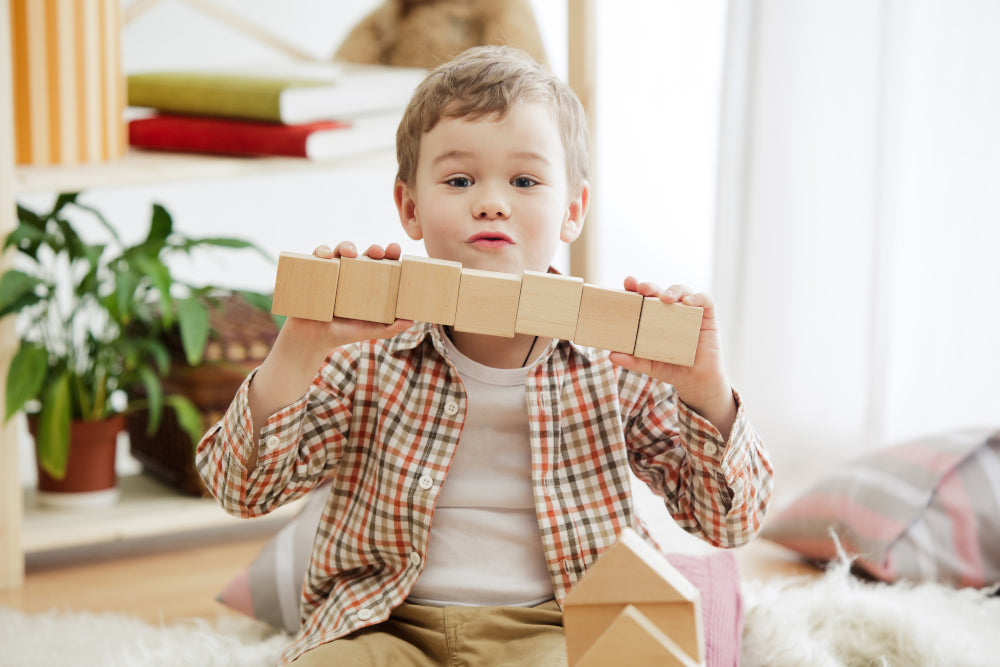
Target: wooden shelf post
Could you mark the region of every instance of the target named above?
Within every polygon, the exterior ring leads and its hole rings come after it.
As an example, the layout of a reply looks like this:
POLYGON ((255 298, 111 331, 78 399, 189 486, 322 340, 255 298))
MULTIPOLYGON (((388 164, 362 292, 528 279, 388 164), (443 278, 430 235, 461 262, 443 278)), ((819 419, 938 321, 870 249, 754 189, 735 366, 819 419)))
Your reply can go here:
MULTIPOLYGON (((18 458, 18 443, 16 422, 12 420, 4 424, 0 413, 0 589, 19 587, 24 583, 24 564, 21 536, 22 524, 22 491, 18 458)), ((14 149, 12 64, 10 49, 6 46, 11 43, 10 19, 10 0, 6 0, 0 6, 0 44, 5 45, 0 51, 0 242, 16 227, 16 207, 14 191, 14 149)), ((0 320, 0 411, 6 403, 6 383, 7 371, 16 346, 13 316, 0 320)), ((9 252, 0 258, 0 275, 4 272, 11 262, 9 252)))

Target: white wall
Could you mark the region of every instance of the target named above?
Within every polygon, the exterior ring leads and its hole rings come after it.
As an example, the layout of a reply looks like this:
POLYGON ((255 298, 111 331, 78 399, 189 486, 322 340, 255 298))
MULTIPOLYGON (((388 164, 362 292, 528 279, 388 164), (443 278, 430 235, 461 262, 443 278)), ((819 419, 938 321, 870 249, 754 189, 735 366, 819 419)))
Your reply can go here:
POLYGON ((1000 109, 1000 81, 990 70, 1000 57, 1000 4, 978 0, 882 0, 753 0, 739 2, 724 105, 716 290, 730 324, 724 329, 732 378, 749 398, 752 414, 779 467, 778 487, 793 487, 835 465, 887 444, 958 428, 996 425, 998 420, 1000 360, 994 339, 1000 324, 1000 266, 1000 197, 996 183, 1000 167, 1000 137, 994 128, 1000 109))

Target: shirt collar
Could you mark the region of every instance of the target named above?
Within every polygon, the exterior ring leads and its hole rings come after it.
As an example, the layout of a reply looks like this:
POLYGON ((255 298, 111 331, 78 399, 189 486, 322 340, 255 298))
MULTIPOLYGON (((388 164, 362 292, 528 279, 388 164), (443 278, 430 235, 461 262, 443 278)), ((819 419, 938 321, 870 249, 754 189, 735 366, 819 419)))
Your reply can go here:
MULTIPOLYGON (((395 354, 414 350, 430 337, 432 345, 444 356, 443 347, 441 338, 444 334, 441 326, 416 321, 413 326, 395 337, 387 341, 387 349, 390 354, 395 354)), ((583 357, 590 362, 596 362, 603 353, 599 350, 579 345, 571 341, 559 340, 554 348, 566 347, 583 357)))

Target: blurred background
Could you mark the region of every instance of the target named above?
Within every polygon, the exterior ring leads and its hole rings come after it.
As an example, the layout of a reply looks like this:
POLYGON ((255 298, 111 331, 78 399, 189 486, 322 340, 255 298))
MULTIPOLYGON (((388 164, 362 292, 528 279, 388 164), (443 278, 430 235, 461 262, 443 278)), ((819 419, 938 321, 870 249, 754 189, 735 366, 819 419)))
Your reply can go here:
MULTIPOLYGON (((1000 335, 1000 76, 1000 4, 987 0, 618 0, 597 2, 594 206, 589 232, 597 257, 588 280, 615 287, 630 273, 665 285, 680 282, 714 294, 719 304, 730 375, 777 462, 779 490, 802 486, 833 464, 885 444, 968 426, 995 425, 1000 421, 1000 335)), ((274 254, 352 239, 360 245, 401 241, 406 252, 424 253, 402 233, 392 201, 394 162, 346 168, 88 191, 84 198, 116 222, 136 219, 135 235, 144 233, 150 202, 163 203, 186 233, 249 236, 274 254)), ((286 60, 182 2, 166 1, 137 17, 122 33, 125 71, 286 60)), ((220 0, 219 4, 287 38, 318 58, 330 57, 351 27, 377 4, 372 0, 220 0)), ((257 257, 197 256, 189 269, 197 278, 238 287, 271 289, 275 267, 257 257)), ((532 0, 551 68, 567 77, 567 14, 565 1, 532 0)), ((44 209, 53 197, 25 194, 22 203, 44 209)), ((27 449, 20 457, 27 477, 34 457, 27 449)), ((557 268, 568 270, 568 253, 561 254, 557 268)))

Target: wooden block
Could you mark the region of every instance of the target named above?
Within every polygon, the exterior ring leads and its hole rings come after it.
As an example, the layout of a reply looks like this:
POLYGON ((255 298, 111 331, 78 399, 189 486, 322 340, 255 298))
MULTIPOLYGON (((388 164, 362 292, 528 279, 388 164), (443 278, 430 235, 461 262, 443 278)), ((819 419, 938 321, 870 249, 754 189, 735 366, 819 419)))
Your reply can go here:
POLYGON ((460 331, 506 337, 510 338, 515 335, 515 328, 521 284, 520 276, 504 273, 463 268, 462 273, 454 329, 460 331))
POLYGON ((576 604, 564 607, 564 628, 569 664, 573 665, 587 653, 601 634, 612 624, 626 606, 633 606, 656 627, 670 638, 680 651, 696 663, 703 659, 703 623, 699 601, 680 601, 656 603, 640 602, 630 605, 626 603, 590 604, 586 605, 576 604))
POLYGON ((534 335, 567 340, 573 340, 576 332, 577 322, 584 282, 582 278, 525 270, 521 280, 521 290, 515 328, 516 333, 534 335))
POLYGON ((457 262, 411 256, 403 256, 399 288, 396 306, 396 317, 405 319, 453 326, 455 322, 462 271, 462 265, 457 262))
POLYGON ((578 344, 591 347, 632 354, 634 350, 643 298, 640 294, 623 290, 603 288, 585 283, 582 294, 576 333, 573 340, 578 344))
POLYGON ((288 252, 281 252, 279 256, 272 309, 275 314, 321 321, 332 321, 334 314, 334 304, 337 292, 340 262, 336 259, 324 259, 311 255, 288 252))
POLYGON ((656 550, 633 530, 625 529, 614 544, 609 547, 574 586, 564 602, 564 626, 569 664, 574 665, 581 659, 605 628, 609 626, 627 605, 633 605, 697 664, 704 661, 704 644, 699 591, 656 550))
POLYGON ((394 322, 401 269, 401 261, 387 259, 375 260, 362 256, 357 258, 341 258, 340 276, 334 312, 334 316, 388 324, 394 322))
POLYGON ((654 297, 646 297, 643 301, 634 355, 641 358, 685 366, 693 365, 695 358, 703 313, 703 309, 678 303, 666 304, 654 297))
POLYGON ((627 664, 631 667, 698 667, 699 663, 694 660, 666 634, 633 605, 627 605, 606 628, 578 661, 569 663, 577 667, 604 667, 608 665, 627 664))

